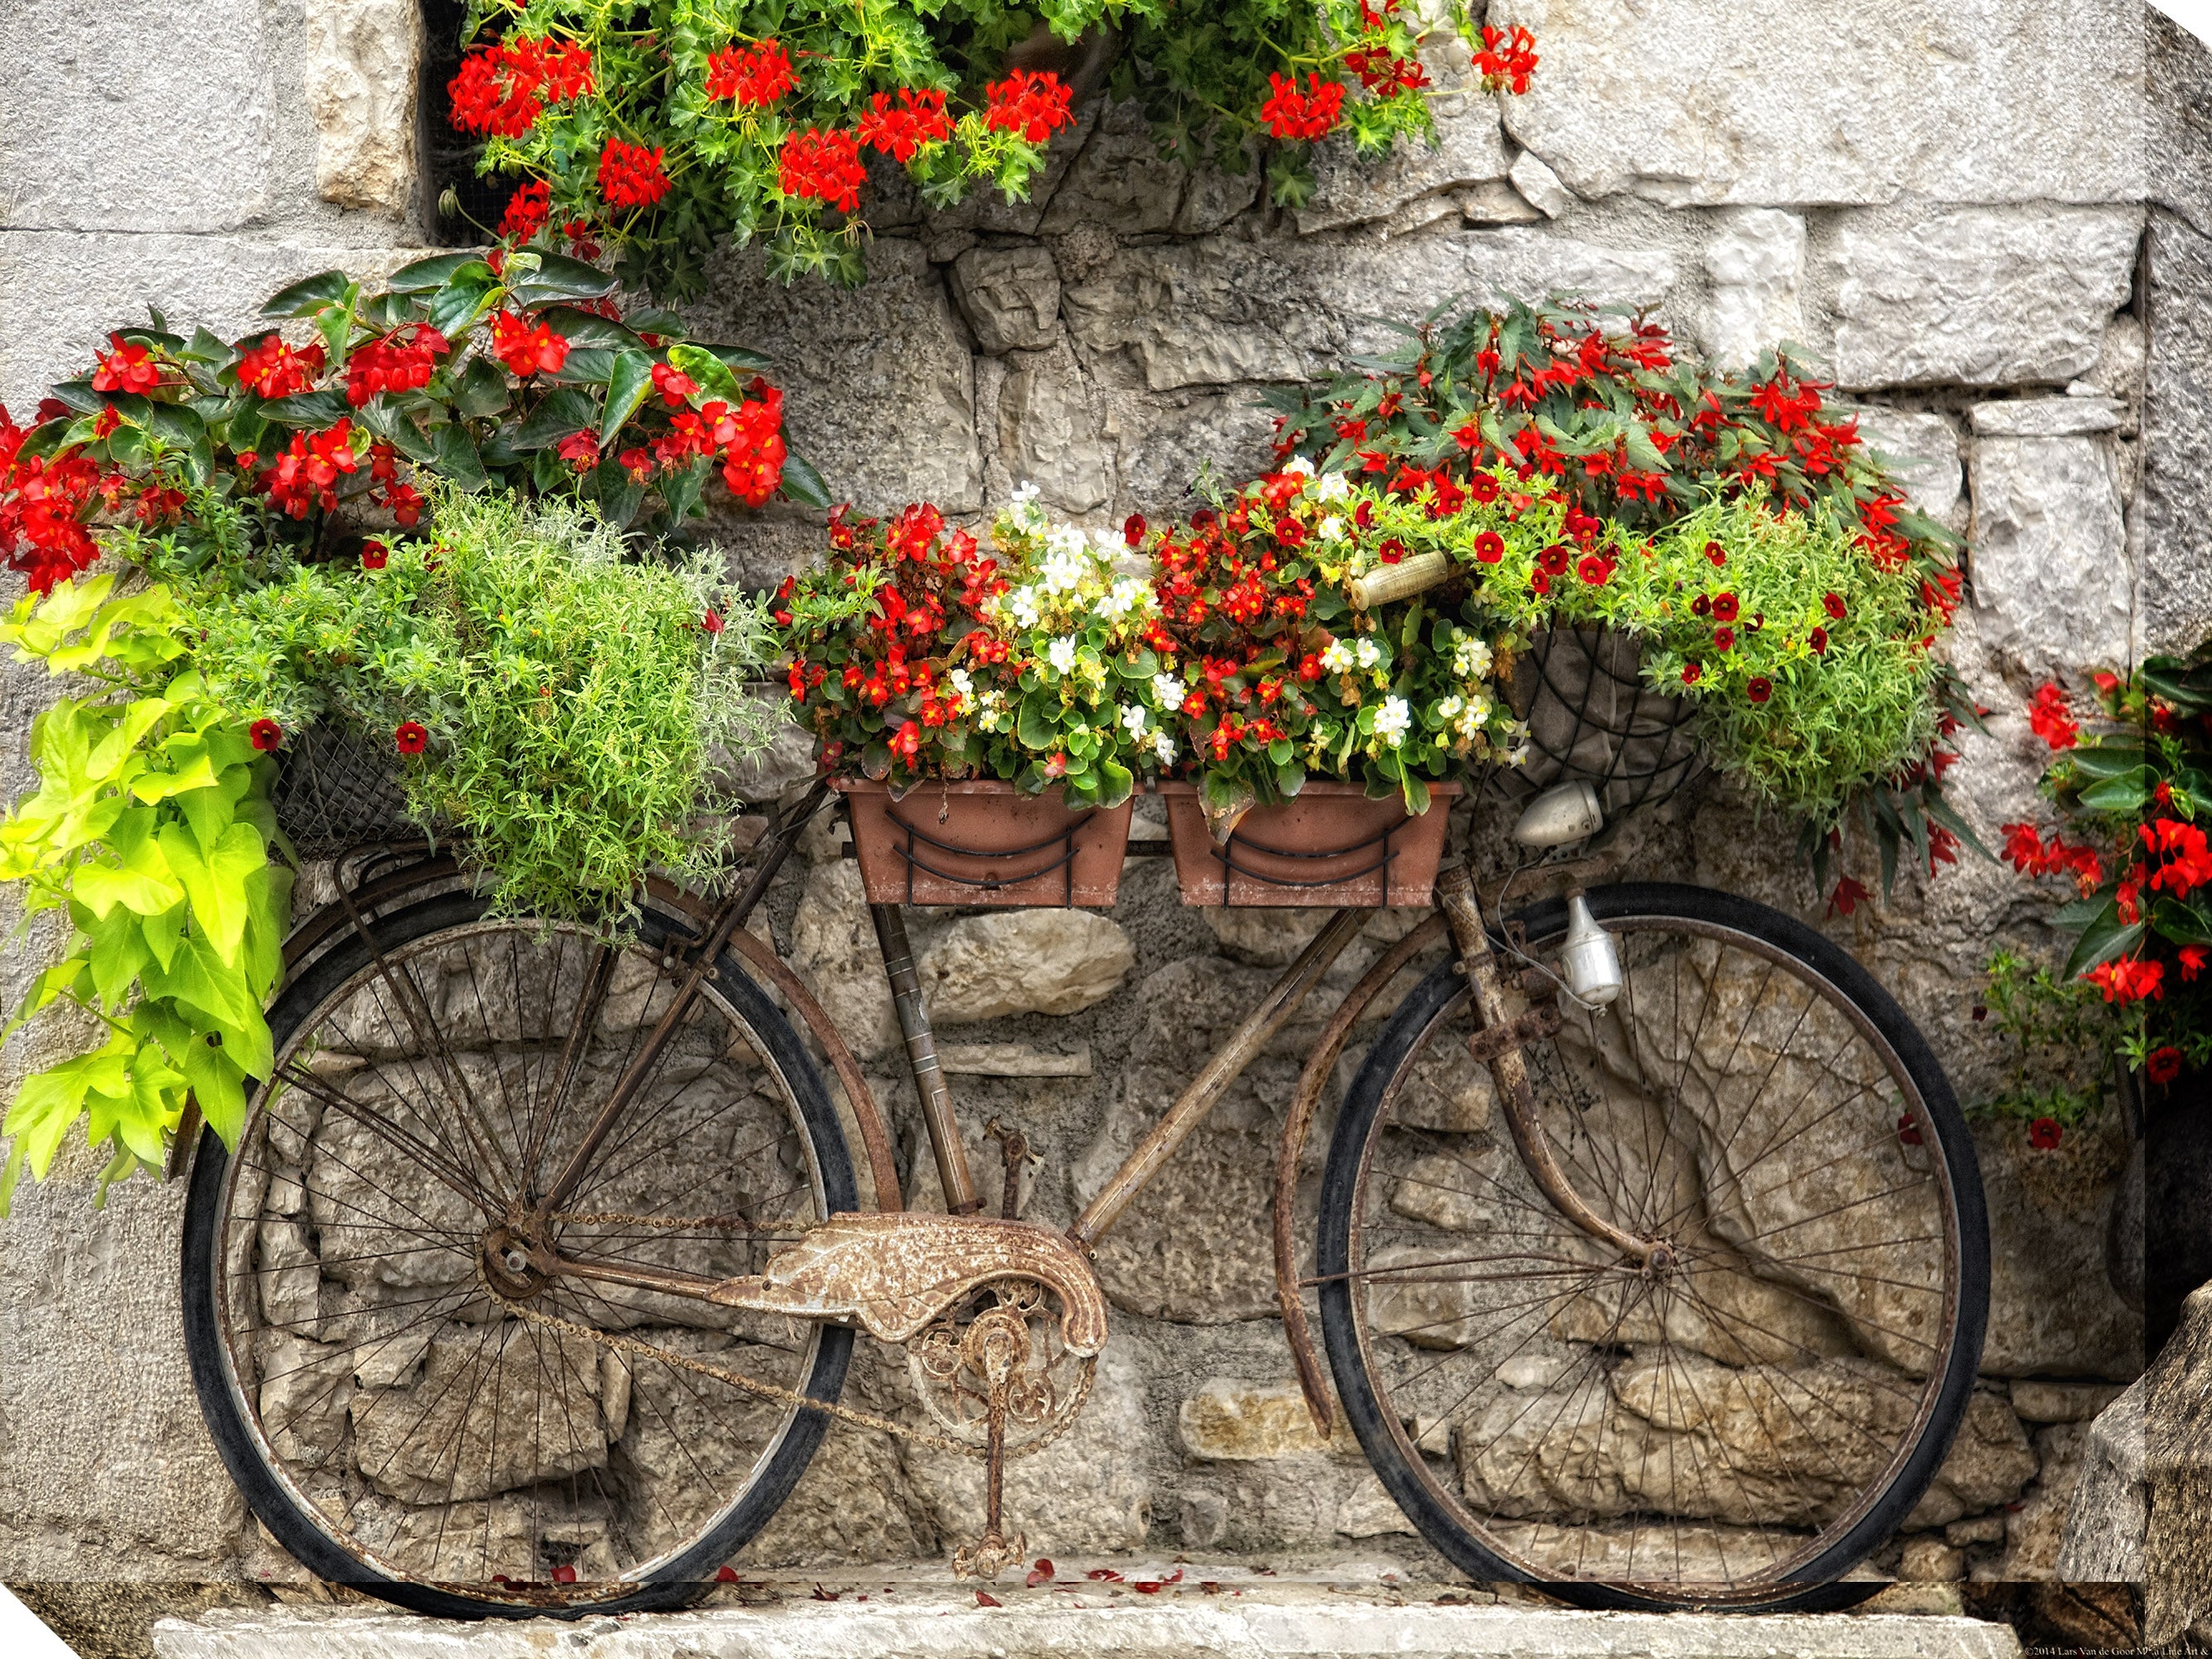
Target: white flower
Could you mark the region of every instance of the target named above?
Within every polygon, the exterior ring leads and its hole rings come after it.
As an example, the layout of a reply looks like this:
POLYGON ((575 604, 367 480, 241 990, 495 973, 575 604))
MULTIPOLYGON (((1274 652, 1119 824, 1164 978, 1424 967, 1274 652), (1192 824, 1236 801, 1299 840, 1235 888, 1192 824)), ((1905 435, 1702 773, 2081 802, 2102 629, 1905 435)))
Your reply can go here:
POLYGON ((1393 696, 1387 698, 1376 713, 1373 725, 1374 734, 1391 748, 1400 747, 1410 723, 1410 710, 1404 698, 1393 696))
POLYGON ((1448 722, 1467 708, 1465 698, 1452 694, 1442 699, 1437 705, 1437 714, 1448 722))
POLYGON ((1324 669, 1332 673, 1349 672, 1356 665, 1356 659, 1349 645, 1342 639, 1334 640, 1322 654, 1322 663, 1324 669))
POLYGON ((969 672, 962 667, 950 670, 947 677, 956 694, 964 700, 972 697, 972 680, 969 672))
POLYGON ((1358 640, 1356 647, 1357 665, 1363 669, 1373 668, 1381 659, 1381 651, 1371 638, 1363 637, 1358 640))
POLYGON ((1322 519, 1318 526, 1319 535, 1325 540, 1336 541, 1342 540, 1345 535, 1344 521, 1338 516, 1332 515, 1322 519))
POLYGON ((1018 625, 1025 628, 1036 627, 1041 620, 1041 613, 1035 592, 1031 587, 1024 586, 1011 590, 1004 598, 1003 602, 1007 613, 1018 625))
POLYGON ((1109 620, 1118 620, 1148 611, 1154 596, 1149 583, 1135 578, 1126 578, 1115 583, 1099 602, 1099 612, 1109 620))
POLYGON ((1012 505, 1018 509, 1037 500, 1041 493, 1039 487, 1032 482, 1025 480, 1012 489, 1010 499, 1012 505))
POLYGON ((1185 696, 1186 687, 1179 678, 1169 673, 1162 672, 1154 675, 1152 682, 1156 701, 1163 710, 1171 713, 1180 708, 1185 696))
POLYGON ((1454 646, 1453 669, 1455 677, 1462 680, 1479 679, 1487 675, 1492 665, 1492 653, 1487 644, 1473 635, 1461 635, 1454 646))
POLYGON ((1130 705, 1121 709, 1120 718, 1121 724, 1132 739, 1140 739, 1147 722, 1147 715, 1145 708, 1138 705, 1130 705))
POLYGON ((1064 676, 1072 673, 1075 668, 1079 643, 1073 637, 1064 637, 1054 640, 1048 648, 1048 660, 1055 671, 1064 676))
POLYGON ((1280 469, 1284 473, 1311 477, 1316 470, 1312 463, 1304 456, 1294 454, 1280 469))
POLYGON ((1165 765, 1171 764, 1175 759, 1176 747, 1173 738, 1168 732, 1162 730, 1155 733, 1153 742, 1154 750, 1161 764, 1165 765))
POLYGON ((1344 499, 1350 494, 1350 480, 1343 472, 1333 472, 1323 477, 1317 488, 1318 496, 1324 501, 1334 501, 1344 499))
POLYGON ((1471 740, 1480 734, 1493 712, 1494 705, 1486 698, 1476 696, 1467 704, 1465 714, 1455 722, 1454 728, 1462 738, 1471 740))

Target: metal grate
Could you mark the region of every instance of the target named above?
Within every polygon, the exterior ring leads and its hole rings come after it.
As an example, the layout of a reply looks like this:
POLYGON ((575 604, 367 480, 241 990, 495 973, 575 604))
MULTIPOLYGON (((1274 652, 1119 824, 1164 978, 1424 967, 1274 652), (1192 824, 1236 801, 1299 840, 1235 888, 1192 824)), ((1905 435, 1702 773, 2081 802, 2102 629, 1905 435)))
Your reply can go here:
POLYGON ((1539 635, 1517 664, 1509 695, 1516 713, 1529 725, 1529 759, 1521 769, 1499 769, 1496 781, 1510 794, 1532 793, 1562 781, 1587 781, 1596 788, 1607 819, 1663 802, 1699 772, 1703 760, 1691 722, 1695 709, 1691 701, 1651 690, 1641 677, 1641 643, 1632 635, 1613 629, 1560 628, 1539 635))
POLYGON ((407 816, 404 793, 393 769, 359 731, 335 721, 314 726, 287 740, 271 798, 277 821, 303 860, 322 860, 354 848, 386 841, 420 839, 421 830, 407 816))

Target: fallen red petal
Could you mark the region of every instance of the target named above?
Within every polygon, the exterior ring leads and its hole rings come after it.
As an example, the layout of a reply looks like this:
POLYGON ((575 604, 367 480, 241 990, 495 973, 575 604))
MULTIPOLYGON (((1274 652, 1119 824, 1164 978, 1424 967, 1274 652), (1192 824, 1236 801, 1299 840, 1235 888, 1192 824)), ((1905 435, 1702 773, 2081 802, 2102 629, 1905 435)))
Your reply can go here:
POLYGON ((1055 1575, 1054 1565, 1048 1559, 1038 1558, 1026 1579, 1026 1586, 1033 1589, 1052 1582, 1055 1575))
POLYGON ((999 1600, 981 1589, 977 1589, 975 1593, 977 1604, 981 1607, 998 1607, 1003 1605, 999 1600))

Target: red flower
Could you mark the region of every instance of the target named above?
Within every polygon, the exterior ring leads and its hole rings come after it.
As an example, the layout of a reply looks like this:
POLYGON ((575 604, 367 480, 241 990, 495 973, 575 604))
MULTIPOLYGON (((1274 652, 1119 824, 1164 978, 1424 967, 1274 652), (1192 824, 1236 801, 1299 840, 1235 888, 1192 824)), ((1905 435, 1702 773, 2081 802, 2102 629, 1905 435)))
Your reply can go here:
POLYGON ((2033 1121, 2029 1127, 2028 1139, 2031 1146, 2038 1150, 2053 1150, 2061 1144, 2063 1133, 2063 1127, 2057 1120, 2044 1115, 2033 1121))
POLYGON ((295 350, 273 331, 249 348, 240 342, 241 355, 236 371, 240 386, 266 399, 295 395, 308 389, 325 368, 325 349, 319 342, 295 350))
POLYGON ((1481 77, 1486 91, 1509 90, 1516 95, 1525 94, 1540 59, 1534 49, 1534 37, 1526 27, 1516 25, 1509 34, 1505 29, 1486 26, 1481 30, 1482 48, 1473 54, 1473 65, 1481 77))
POLYGON ((656 362, 650 369, 653 385, 661 396, 665 405, 672 409, 684 406, 699 390, 697 384, 671 364, 656 362))
POLYGON ((281 726, 274 720, 264 717, 253 721, 249 727, 248 734, 251 744, 255 750, 264 752, 276 750, 281 744, 283 734, 281 726))
POLYGON ((358 464, 352 448, 350 420, 342 418, 334 427, 320 434, 295 433, 284 450, 278 453, 272 466, 260 474, 257 482, 276 506, 295 519, 304 519, 315 506, 331 512, 338 506, 335 486, 339 474, 356 471, 358 464))
POLYGON ((1125 544, 1132 549, 1141 545, 1147 529, 1146 521, 1141 514, 1132 514, 1126 519, 1122 528, 1125 544))
POLYGON ((706 611, 701 625, 708 635, 718 635, 724 631, 725 623, 715 610, 710 609, 706 611))
POLYGON ((987 87, 986 126, 988 130, 1017 132, 1032 144, 1045 143, 1053 132, 1073 122, 1072 90, 1050 71, 1035 72, 1016 70, 1005 79, 987 87))
POLYGON ((895 107, 888 93, 878 92, 872 95, 870 108, 861 115, 857 129, 859 139, 905 166, 924 145, 945 139, 951 132, 951 122, 945 112, 945 94, 941 91, 920 91, 902 88, 895 107))
POLYGON ((388 550, 383 542, 371 538, 364 541, 360 550, 360 563, 365 570, 381 570, 386 568, 388 562, 388 550))
POLYGON ((579 473, 592 471, 598 464, 599 450, 597 433, 588 429, 580 429, 562 439, 556 446, 556 453, 579 473))
POLYGON ((1502 558, 1505 547, 1503 537, 1496 531, 1485 531, 1477 536, 1474 544, 1474 552, 1480 562, 1497 564, 1502 558))
POLYGON ((398 726, 394 733, 395 744, 398 752, 404 755, 416 755, 423 752, 427 745, 428 736, 426 729, 419 723, 409 720, 398 726))
POLYGON ((1712 565, 1717 568, 1726 564, 1726 555, 1722 544, 1715 541, 1708 541, 1705 545, 1704 553, 1712 565))
POLYGON ((434 372, 437 356, 450 349, 449 342, 437 330, 423 324, 407 325, 357 349, 346 363, 348 404, 360 409, 379 392, 403 393, 426 386, 434 372))
POLYGON ((2168 1045, 2153 1051, 2146 1060, 2146 1073, 2150 1082, 2160 1086, 2169 1085, 2178 1078, 2183 1068, 2183 1057, 2179 1048, 2168 1045))
POLYGON ((2192 981, 2204 967, 2208 953, 2204 946, 2191 945, 2182 947, 2179 954, 2184 982, 2192 981))
POLYGON ((1713 641, 1716 650, 1725 653, 1731 648, 1735 641, 1735 632, 1733 629, 1724 626, 1715 629, 1713 641))
POLYGON ((660 200, 672 186, 663 167, 664 149, 659 146, 650 150, 617 138, 609 140, 602 150, 597 180, 603 198, 616 209, 648 208, 660 200))
POLYGON ((474 47, 466 54, 448 88, 453 126, 463 131, 516 138, 526 133, 546 104, 586 94, 594 88, 590 51, 577 42, 517 37, 496 44, 474 47))
POLYGON ((493 316, 492 352, 515 374, 523 378, 539 372, 557 373, 565 363, 569 349, 568 340, 543 322, 534 325, 509 311, 502 310, 493 316))
POLYGON ((125 343, 119 331, 110 335, 112 350, 106 354, 95 354, 97 367, 91 380, 94 390, 104 392, 122 392, 142 394, 152 392, 160 383, 161 367, 151 360, 151 350, 145 345, 125 343))
POLYGON ((1771 680, 1765 677, 1753 677, 1747 683, 1747 696, 1753 703, 1762 704, 1769 700, 1772 689, 1771 680))
POLYGON ((1848 613, 1844 601, 1834 592, 1824 593, 1823 603, 1830 619, 1837 621, 1844 620, 1848 613))
POLYGON ((2082 976, 2101 990, 2105 1001, 2124 1006, 2140 1000, 2162 1000, 2163 963, 2123 957, 2091 969, 2082 976))
POLYGON ((1585 554, 1577 565, 1577 574, 1585 584, 1594 586, 1604 585, 1614 569, 1613 562, 1600 554, 1585 554))
POLYGON ((1828 902, 1828 915, 1850 917, 1861 904, 1870 902, 1872 895, 1865 886, 1854 878, 1847 876, 1840 878, 1828 902))
POLYGON ((1681 679, 1685 684, 1695 684, 1702 677, 1702 666, 1698 663, 1690 662, 1686 665, 1681 672, 1681 679))
POLYGON ((797 87, 797 76, 781 42, 771 38, 750 49, 733 46, 709 56, 706 89, 709 100, 732 100, 739 108, 759 108, 772 104, 797 87))
POLYGON ((2054 683, 2047 683, 2035 691, 2029 714, 2031 730, 2054 751, 2074 746, 2078 742, 2079 726, 2070 717, 2066 692, 2054 683))
POLYGON ((509 197, 498 228, 501 238, 509 240, 526 241, 541 229, 550 216, 550 184, 543 179, 527 180, 509 197))
POLYGON ((1902 1145, 1917 1146, 1923 1144, 1923 1136, 1916 1121, 1908 1112, 1898 1118, 1897 1133, 1899 1140, 1902 1145))
POLYGON ((858 210, 860 189, 866 179, 854 136, 835 127, 826 133, 811 127, 786 137, 780 153, 780 190, 787 198, 818 200, 848 215, 858 210))
POLYGON ((1828 634, 1825 629, 1816 626, 1810 631, 1809 641, 1812 648, 1816 654, 1825 654, 1829 641, 1828 634))
POLYGON ((1300 93, 1294 79, 1270 72, 1271 96, 1261 105, 1261 115, 1272 135, 1279 140, 1316 140, 1326 136, 1339 121, 1346 93, 1343 82, 1323 82, 1316 73, 1308 72, 1309 90, 1300 93))
POLYGON ((1711 616, 1718 623, 1731 623, 1736 620, 1739 610, 1739 603, 1736 596, 1731 592, 1724 592, 1713 597, 1711 603, 1711 616))

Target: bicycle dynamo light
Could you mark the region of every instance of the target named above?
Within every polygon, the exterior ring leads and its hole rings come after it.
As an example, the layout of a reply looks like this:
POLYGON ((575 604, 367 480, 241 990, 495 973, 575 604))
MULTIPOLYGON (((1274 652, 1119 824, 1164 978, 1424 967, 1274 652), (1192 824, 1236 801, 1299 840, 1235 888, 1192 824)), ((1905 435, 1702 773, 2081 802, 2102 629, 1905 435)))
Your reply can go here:
POLYGON ((1624 985, 1623 969, 1613 936, 1596 922, 1583 891, 1575 889, 1567 898, 1569 927, 1560 958, 1568 992, 1585 1006, 1608 1006, 1618 997, 1624 985))
POLYGON ((1561 847, 1589 836, 1603 826, 1603 813, 1597 793, 1586 780, 1559 783, 1535 796, 1522 811, 1511 832, 1513 841, 1523 847, 1546 848, 1561 847))

